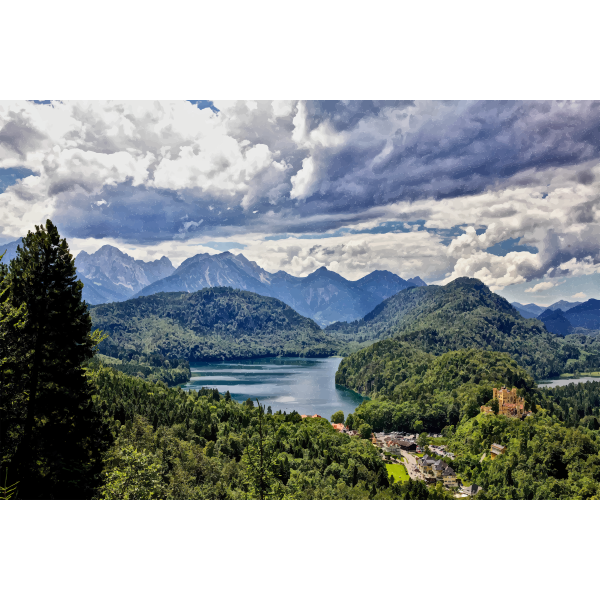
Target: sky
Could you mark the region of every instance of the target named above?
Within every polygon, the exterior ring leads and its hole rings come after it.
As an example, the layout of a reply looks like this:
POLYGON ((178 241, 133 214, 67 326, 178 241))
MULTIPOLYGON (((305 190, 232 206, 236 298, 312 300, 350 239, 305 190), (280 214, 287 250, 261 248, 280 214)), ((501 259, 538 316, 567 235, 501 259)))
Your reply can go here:
POLYGON ((443 284, 462 276, 476 277, 511 301, 548 305, 559 299, 582 300, 600 296, 600 103, 591 101, 214 101, 124 102, 18 101, 0 102, 0 244, 12 241, 51 217, 74 252, 93 251, 108 243, 139 259, 152 260, 167 255, 176 266, 187 257, 203 252, 240 252, 270 272, 281 270, 303 277, 323 265, 353 281, 376 269, 386 269, 406 278, 420 276, 428 283, 443 284))

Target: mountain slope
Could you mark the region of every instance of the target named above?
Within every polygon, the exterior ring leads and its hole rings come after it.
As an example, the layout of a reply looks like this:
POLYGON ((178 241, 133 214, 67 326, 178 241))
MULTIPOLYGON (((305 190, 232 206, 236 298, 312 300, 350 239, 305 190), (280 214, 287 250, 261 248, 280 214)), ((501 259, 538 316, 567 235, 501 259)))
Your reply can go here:
POLYGON ((564 316, 573 327, 582 327, 587 329, 596 330, 600 329, 600 300, 592 299, 587 301, 567 310, 564 314, 564 316))
POLYGON ((187 259, 169 276, 144 287, 137 292, 134 297, 147 296, 159 292, 168 292, 181 291, 194 292, 204 288, 225 286, 248 291, 264 294, 269 290, 262 277, 262 270, 243 257, 236 256, 229 252, 224 252, 216 255, 206 254, 199 254, 187 259))
POLYGON ((512 306, 525 318, 537 318, 540 314, 546 310, 546 308, 538 306, 532 303, 526 305, 516 302, 511 302, 512 306))
MULTIPOLYGON (((411 285, 406 281, 394 273, 387 271, 375 271, 354 282, 354 285, 362 290, 371 294, 380 301, 390 297, 405 289, 411 285)), ((415 278, 421 281, 417 276, 415 278)), ((418 285, 413 282, 413 285, 418 285)))
MULTIPOLYGON (((295 278, 301 280, 290 284, 290 291, 308 307, 315 320, 320 323, 329 323, 339 320, 340 318, 353 319, 363 315, 370 310, 373 304, 377 304, 380 300, 373 293, 356 286, 354 282, 350 282, 340 275, 325 268, 321 267, 311 274, 304 278, 295 278)), ((375 275, 372 282, 379 276, 375 275)))
POLYGON ((564 336, 572 333, 574 328, 566 317, 564 312, 560 309, 553 310, 548 309, 536 318, 544 323, 547 330, 552 334, 564 336))
POLYGON ((100 352, 107 355, 127 359, 140 355, 159 354, 168 358, 182 358, 192 361, 258 357, 265 356, 329 356, 335 354, 338 346, 313 321, 300 315, 281 301, 249 292, 220 287, 205 289, 194 293, 178 292, 155 294, 119 303, 93 307, 90 311, 94 329, 100 329, 111 336, 100 345, 100 352))
POLYGON ((122 301, 129 298, 144 287, 159 279, 169 276, 173 272, 174 268, 168 258, 163 256, 160 260, 148 262, 137 260, 110 245, 104 245, 97 252, 90 254, 84 251, 80 252, 75 261, 80 279, 84 282, 83 299, 92 304, 97 303, 98 296, 104 298, 103 302, 122 301))
POLYGON ((16 256, 16 250, 21 242, 21 238, 19 239, 0 246, 0 256, 4 255, 0 261, 5 264, 9 264, 10 260, 14 259, 16 256))
MULTIPOLYGON (((521 366, 527 368, 537 379, 563 373, 568 359, 579 359, 582 352, 576 345, 567 343, 549 333, 540 322, 523 318, 504 298, 491 292, 479 279, 460 278, 444 286, 432 286, 405 290, 388 299, 359 321, 348 324, 337 323, 326 328, 327 332, 342 342, 362 342, 393 337, 409 343, 415 348, 438 355, 448 351, 469 348, 506 352, 521 366)), ((595 352, 585 353, 586 364, 594 364, 600 360, 595 352)))
POLYGON ((560 309, 564 311, 568 311, 570 309, 578 306, 582 304, 581 302, 572 302, 561 300, 554 303, 548 307, 549 310, 553 310, 560 309))
POLYGON ((342 360, 336 375, 336 384, 354 389, 370 396, 371 400, 360 405, 353 414, 369 423, 375 430, 420 431, 440 431, 447 425, 456 425, 461 419, 475 416, 479 413, 481 405, 486 404, 492 399, 493 388, 505 385, 520 388, 527 398, 537 395, 533 378, 505 354, 474 349, 453 351, 437 356, 417 350, 411 344, 395 339, 380 341, 342 360))

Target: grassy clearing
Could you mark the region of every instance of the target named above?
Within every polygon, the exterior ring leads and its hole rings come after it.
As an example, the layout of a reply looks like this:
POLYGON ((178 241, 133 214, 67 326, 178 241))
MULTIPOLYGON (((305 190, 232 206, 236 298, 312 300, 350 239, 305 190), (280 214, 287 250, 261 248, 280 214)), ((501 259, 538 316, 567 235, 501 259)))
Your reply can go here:
POLYGON ((396 482, 402 482, 407 481, 410 479, 406 469, 404 465, 400 464, 387 464, 386 467, 388 472, 388 476, 393 475, 396 482))

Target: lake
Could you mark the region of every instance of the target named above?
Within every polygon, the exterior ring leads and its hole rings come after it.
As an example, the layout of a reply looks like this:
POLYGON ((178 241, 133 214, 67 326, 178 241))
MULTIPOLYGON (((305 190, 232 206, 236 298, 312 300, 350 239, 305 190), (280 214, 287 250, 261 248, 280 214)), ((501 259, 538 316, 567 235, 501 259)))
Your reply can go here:
POLYGON ((335 384, 335 374, 342 358, 335 357, 322 359, 284 358, 268 358, 237 360, 217 362, 191 362, 192 378, 182 389, 198 389, 202 387, 218 388, 220 393, 230 392, 232 398, 239 402, 245 401, 248 397, 272 408, 273 412, 280 410, 288 413, 294 410, 301 414, 313 415, 317 414, 329 419, 333 413, 342 410, 346 416, 367 398, 335 384))
POLYGON ((576 379, 561 379, 551 380, 547 382, 538 384, 538 388, 552 388, 567 385, 571 383, 583 383, 595 381, 600 381, 600 377, 581 377, 576 379))

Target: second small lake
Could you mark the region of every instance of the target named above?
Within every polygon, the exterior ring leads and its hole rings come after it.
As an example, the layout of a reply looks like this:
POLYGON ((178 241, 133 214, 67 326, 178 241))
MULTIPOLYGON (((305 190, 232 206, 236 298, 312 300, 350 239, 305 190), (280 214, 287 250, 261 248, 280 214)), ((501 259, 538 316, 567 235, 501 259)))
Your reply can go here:
POLYGON ((575 379, 559 379, 547 381, 538 384, 538 388, 552 388, 556 387, 565 386, 571 383, 577 384, 578 383, 585 383, 594 381, 598 382, 600 379, 599 377, 582 377, 575 379))
POLYGON ((294 410, 301 414, 313 415, 317 414, 329 419, 333 413, 342 410, 346 416, 367 398, 335 384, 335 374, 342 358, 335 357, 322 359, 278 358, 268 358, 213 362, 191 362, 192 380, 182 388, 187 389, 198 389, 202 387, 217 388, 221 394, 229 391, 234 400, 242 402, 249 398, 259 401, 266 406, 271 406, 273 412, 280 410, 288 413, 294 410))

